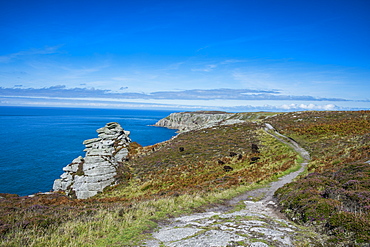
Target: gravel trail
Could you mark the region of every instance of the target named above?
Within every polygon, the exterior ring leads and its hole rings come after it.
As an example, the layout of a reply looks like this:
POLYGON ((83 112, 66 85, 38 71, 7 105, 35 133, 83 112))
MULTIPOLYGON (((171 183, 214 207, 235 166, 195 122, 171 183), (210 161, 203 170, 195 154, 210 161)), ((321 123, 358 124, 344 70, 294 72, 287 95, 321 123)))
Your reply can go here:
POLYGON ((247 192, 224 203, 200 213, 169 219, 166 223, 160 224, 158 228, 146 242, 143 246, 154 247, 170 246, 171 247, 198 247, 235 246, 266 247, 264 246, 323 246, 320 235, 306 229, 303 230, 279 213, 273 195, 277 189, 290 182, 304 170, 310 159, 310 154, 293 140, 277 132, 270 124, 266 124, 265 132, 273 136, 280 141, 290 146, 303 157, 303 161, 299 170, 282 177, 277 181, 272 183, 267 187, 247 192), (233 210, 235 204, 243 203, 242 209, 237 211, 233 210), (253 198, 263 198, 258 201, 253 201, 253 198))

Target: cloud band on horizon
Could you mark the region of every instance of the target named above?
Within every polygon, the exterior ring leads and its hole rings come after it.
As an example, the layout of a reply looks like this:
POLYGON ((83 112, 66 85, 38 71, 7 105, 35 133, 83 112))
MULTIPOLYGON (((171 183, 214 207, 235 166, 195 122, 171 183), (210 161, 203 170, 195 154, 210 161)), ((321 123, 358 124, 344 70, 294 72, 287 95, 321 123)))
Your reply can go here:
POLYGON ((352 101, 347 99, 335 98, 321 98, 310 96, 305 96, 283 95, 277 90, 264 90, 242 89, 230 89, 226 88, 216 89, 200 89, 171 91, 160 91, 148 93, 127 92, 119 93, 108 90, 90 88, 68 88, 63 85, 40 88, 22 88, 18 87, 12 88, 8 88, 0 87, 0 96, 5 96, 10 97, 14 96, 29 97, 55 97, 76 98, 74 97, 84 98, 88 97, 103 98, 136 99, 142 99, 149 100, 153 99, 182 100, 284 100, 307 101, 352 101))

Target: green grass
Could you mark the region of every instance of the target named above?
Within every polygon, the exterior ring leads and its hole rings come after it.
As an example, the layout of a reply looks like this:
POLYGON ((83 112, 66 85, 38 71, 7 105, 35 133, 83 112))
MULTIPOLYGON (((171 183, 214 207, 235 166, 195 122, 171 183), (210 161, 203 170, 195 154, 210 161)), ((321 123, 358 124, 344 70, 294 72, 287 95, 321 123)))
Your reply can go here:
MULTIPOLYGON (((370 137, 365 116, 369 112, 305 112, 285 114, 259 113, 245 116, 256 122, 192 131, 181 134, 173 140, 150 147, 134 146, 130 162, 121 165, 119 175, 121 183, 88 200, 77 200, 68 198, 62 194, 42 195, 31 198, 8 196, 0 201, 0 222, 1 246, 135 246, 148 237, 147 233, 155 228, 158 222, 167 218, 198 211, 202 208, 236 196, 249 190, 265 186, 270 182, 293 171, 298 170, 303 159, 287 146, 260 130, 263 126, 260 122, 267 121, 284 134, 292 137, 310 151, 312 159, 305 173, 295 182, 286 186, 278 192, 281 203, 287 215, 303 224, 323 225, 321 220, 312 220, 315 216, 340 212, 327 218, 325 222, 333 228, 331 242, 336 243, 356 243, 367 241, 363 231, 367 225, 366 221, 358 221, 359 212, 354 210, 356 205, 362 206, 361 216, 366 215, 369 197, 361 191, 368 187, 369 175, 358 161, 369 159, 370 137), (251 147, 252 143, 258 145, 260 153, 254 153, 251 147), (223 169, 224 165, 231 166, 234 170, 227 172, 223 169), (351 210, 345 213, 338 205, 345 206, 351 210), (251 157, 261 157, 256 163, 251 162, 251 157), (336 195, 343 199, 339 204, 334 200, 336 195), (184 147, 184 152, 179 152, 179 147, 184 147), (238 153, 232 158, 230 152, 238 153), (345 128, 352 125, 351 131, 345 128), (226 163, 221 166, 218 160, 226 163), (334 127, 328 126, 335 121, 334 127), (347 192, 340 190, 339 185, 347 192), (307 211, 298 211, 303 208, 307 211)), ((307 246, 303 239, 300 246, 307 246)))
MULTIPOLYGON (((296 165, 298 157, 292 150, 256 128, 255 137, 253 141, 259 143, 261 160, 254 164, 250 164, 249 157, 251 157, 250 144, 245 145, 244 159, 225 157, 219 157, 219 148, 215 153, 217 142, 211 143, 203 148, 211 153, 206 155, 203 162, 194 166, 190 166, 187 160, 177 153, 165 157, 176 166, 150 173, 137 179, 133 179, 121 185, 115 187, 93 199, 79 201, 78 212, 76 216, 72 210, 68 220, 57 225, 52 225, 41 231, 37 226, 24 229, 17 229, 7 234, 7 238, 3 239, 3 244, 13 246, 24 244, 31 246, 129 246, 138 244, 142 239, 148 236, 142 233, 155 228, 157 221, 192 212, 200 208, 232 198, 246 191, 266 185, 271 179, 284 175, 285 171, 278 172, 288 165, 296 165), (228 165, 233 166, 234 170, 227 173, 214 162, 220 158, 224 158, 228 165), (94 206, 98 208, 89 215, 84 214, 85 210, 94 206), (255 172, 253 180, 240 179, 240 176, 246 176, 255 172), (195 177, 199 181, 193 186, 187 186, 195 177), (179 171, 186 176, 175 176, 179 171), (171 193, 175 187, 178 194, 171 193), (263 175, 263 179, 257 175, 263 175), (200 167, 204 169, 195 169, 200 167)), ((223 128, 209 131, 213 139, 216 133, 221 136, 227 128, 223 128)), ((146 162, 156 162, 149 154, 146 159, 139 159, 146 162)), ((178 141, 183 145, 188 139, 178 137, 178 141)), ((53 211, 62 214, 56 206, 53 211)), ((162 149, 165 155, 170 154, 166 149, 162 149)), ((234 131, 240 131, 243 127, 241 126, 234 131)), ((230 135, 229 142, 234 142, 230 135)), ((227 155, 230 149, 224 151, 227 155)), ((157 157, 164 155, 156 153, 157 157)), ((188 156, 195 156, 191 152, 188 156)), ((234 137, 240 138, 240 135, 234 137)))

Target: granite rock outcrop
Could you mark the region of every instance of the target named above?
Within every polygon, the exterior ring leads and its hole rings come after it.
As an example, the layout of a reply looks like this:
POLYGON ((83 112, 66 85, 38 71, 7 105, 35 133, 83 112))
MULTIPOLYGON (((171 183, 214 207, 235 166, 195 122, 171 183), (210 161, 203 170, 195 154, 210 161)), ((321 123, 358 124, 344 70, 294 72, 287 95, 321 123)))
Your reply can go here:
POLYGON ((105 188, 115 183, 115 177, 117 174, 117 166, 124 161, 128 154, 128 147, 131 140, 129 137, 130 132, 125 130, 116 122, 106 123, 106 126, 97 130, 98 138, 88 139, 83 142, 86 148, 84 150, 86 153, 84 158, 80 156, 73 160, 70 164, 63 168, 64 173, 61 175, 60 179, 55 179, 53 187, 53 191, 64 191, 67 195, 74 196, 78 199, 85 199, 93 196, 100 192, 105 188))
POLYGON ((223 112, 219 111, 196 111, 194 112, 187 112, 171 113, 169 116, 158 121, 154 126, 164 127, 172 129, 177 129, 181 132, 189 131, 192 130, 212 127, 218 125, 225 125, 239 123, 245 121, 244 116, 240 114, 223 112))

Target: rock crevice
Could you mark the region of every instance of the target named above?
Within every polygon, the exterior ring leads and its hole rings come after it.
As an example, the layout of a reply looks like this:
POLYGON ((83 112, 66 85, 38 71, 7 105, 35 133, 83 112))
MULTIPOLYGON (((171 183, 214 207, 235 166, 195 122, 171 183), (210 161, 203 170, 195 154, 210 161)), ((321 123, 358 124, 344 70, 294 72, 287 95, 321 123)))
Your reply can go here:
POLYGON ((113 122, 106 124, 106 126, 97 130, 98 138, 88 139, 83 142, 86 148, 84 150, 86 153, 85 157, 80 156, 73 160, 70 164, 63 168, 64 173, 61 175, 60 179, 55 179, 53 187, 53 191, 65 191, 67 195, 73 196, 74 195, 79 199, 85 199, 93 196, 100 192, 105 188, 115 183, 115 177, 117 174, 117 166, 128 156, 128 147, 131 140, 129 137, 130 133, 129 131, 125 131, 118 123, 113 122))

